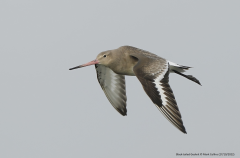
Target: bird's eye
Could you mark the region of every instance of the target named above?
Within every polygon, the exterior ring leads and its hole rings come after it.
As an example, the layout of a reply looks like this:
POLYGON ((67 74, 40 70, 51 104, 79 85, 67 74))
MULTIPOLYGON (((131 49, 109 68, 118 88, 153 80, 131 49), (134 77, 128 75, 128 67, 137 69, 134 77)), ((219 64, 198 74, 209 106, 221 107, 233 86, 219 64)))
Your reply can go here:
POLYGON ((107 55, 103 55, 104 59, 106 56, 107 55))

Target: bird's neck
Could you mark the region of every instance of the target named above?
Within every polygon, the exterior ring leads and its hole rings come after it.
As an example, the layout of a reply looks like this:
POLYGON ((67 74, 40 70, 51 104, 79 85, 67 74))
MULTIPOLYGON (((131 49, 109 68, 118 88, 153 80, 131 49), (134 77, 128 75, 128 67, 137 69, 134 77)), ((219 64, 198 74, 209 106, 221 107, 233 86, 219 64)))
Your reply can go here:
MULTIPOLYGON (((108 67, 112 69, 115 73, 122 75, 136 76, 135 75, 133 71, 133 67, 137 64, 138 61, 139 60, 133 57, 129 56, 129 54, 123 52, 122 54, 116 57, 115 56, 115 61, 111 63, 108 67)), ((118 55, 117 52, 116 55, 118 55)))

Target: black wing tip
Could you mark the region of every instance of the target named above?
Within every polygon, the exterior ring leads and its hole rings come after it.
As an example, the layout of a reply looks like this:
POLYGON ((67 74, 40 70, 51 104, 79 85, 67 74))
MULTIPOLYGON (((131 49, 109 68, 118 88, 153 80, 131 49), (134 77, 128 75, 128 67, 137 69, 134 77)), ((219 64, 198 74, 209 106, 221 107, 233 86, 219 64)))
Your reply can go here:
POLYGON ((190 78, 187 78, 198 84, 202 86, 199 80, 191 75, 186 75, 190 78))
POLYGON ((179 130, 185 134, 187 134, 186 130, 184 126, 181 127, 183 128, 178 128, 179 130))
POLYGON ((119 109, 115 109, 123 116, 127 116, 127 109, 123 110, 119 109))
POLYGON ((191 75, 186 75, 175 70, 172 71, 174 72, 184 77, 185 77, 190 80, 202 86, 199 80, 194 77, 191 75))
POLYGON ((127 113, 119 113, 123 116, 127 116, 127 113))
POLYGON ((194 82, 200 85, 201 86, 202 86, 200 82, 200 81, 195 78, 197 80, 194 80, 194 82))

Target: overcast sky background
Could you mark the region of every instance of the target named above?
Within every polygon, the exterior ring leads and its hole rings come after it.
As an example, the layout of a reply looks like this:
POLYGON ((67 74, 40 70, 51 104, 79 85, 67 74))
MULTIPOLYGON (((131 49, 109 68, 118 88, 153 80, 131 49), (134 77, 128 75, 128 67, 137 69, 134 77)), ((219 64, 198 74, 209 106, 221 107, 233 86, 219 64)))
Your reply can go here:
POLYGON ((77 158, 81 157, 100 158, 110 157, 115 158, 143 158, 176 157, 176 153, 235 153, 237 158, 240 153, 239 121, 240 117, 239 85, 240 77, 239 73, 240 43, 240 1, 236 0, 227 1, 219 0, 200 1, 180 0, 151 1, 127 0, 115 1, 111 0, 91 1, 71 0, 67 1, 59 0, 43 0, 39 1, 27 0, 0 0, 0 7, 0 103, 0 158, 77 158), (136 77, 126 77, 128 117, 123 117, 113 108, 105 96, 97 80, 94 66, 71 71, 67 69, 94 60, 98 53, 106 50, 115 49, 123 45, 131 45, 154 53, 173 62, 194 68, 186 72, 199 79, 203 86, 198 85, 176 74, 170 74, 170 84, 174 92, 188 134, 183 134, 164 118, 145 93, 140 83, 136 77))

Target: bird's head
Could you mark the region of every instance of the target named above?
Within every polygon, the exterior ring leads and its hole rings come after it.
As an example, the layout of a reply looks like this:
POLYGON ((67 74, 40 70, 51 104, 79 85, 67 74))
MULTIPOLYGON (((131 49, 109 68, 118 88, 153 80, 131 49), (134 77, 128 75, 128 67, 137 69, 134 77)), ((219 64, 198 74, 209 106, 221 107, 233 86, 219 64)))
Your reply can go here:
POLYGON ((112 55, 111 51, 106 51, 99 53, 96 58, 96 59, 85 64, 84 64, 68 69, 71 70, 84 67, 92 65, 98 64, 102 65, 107 66, 112 62, 112 55))
POLYGON ((97 63, 105 66, 108 66, 112 61, 112 52, 110 51, 106 51, 99 53, 96 58, 96 60, 100 63, 97 63))

